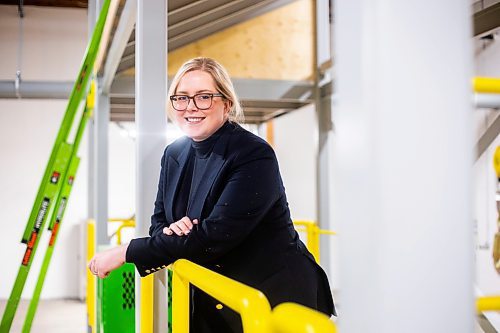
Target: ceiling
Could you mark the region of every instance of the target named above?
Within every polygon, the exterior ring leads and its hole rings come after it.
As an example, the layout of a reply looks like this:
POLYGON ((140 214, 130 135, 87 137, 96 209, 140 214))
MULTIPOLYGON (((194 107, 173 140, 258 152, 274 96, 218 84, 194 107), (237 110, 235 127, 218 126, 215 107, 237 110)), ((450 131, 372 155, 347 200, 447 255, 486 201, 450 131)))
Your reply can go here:
MULTIPOLYGON (((169 52, 209 36, 215 33, 288 4, 297 0, 168 0, 168 48, 169 52)), ((115 121, 133 121, 135 117, 135 102, 134 81, 127 77, 134 75, 135 57, 135 32, 130 23, 131 19, 126 17, 135 15, 128 7, 127 1, 121 0, 117 10, 110 40, 107 46, 106 58, 103 62, 100 73, 106 76, 107 58, 113 56, 113 43, 121 45, 120 39, 126 39, 125 43, 119 51, 120 57, 117 64, 113 64, 112 70, 115 75, 113 85, 110 90, 111 118, 115 121)), ((242 80, 241 84, 235 84, 242 103, 245 115, 245 123, 262 123, 311 103, 311 92, 312 82, 280 82, 268 80, 242 80), (280 87, 272 90, 270 84, 280 87), (278 91, 273 96, 269 91, 278 91), (307 85, 308 95, 303 89, 307 85), (263 92, 263 86, 268 90, 263 92)))
MULTIPOLYGON (((168 50, 171 51, 204 38, 217 32, 290 3, 296 0, 168 0, 168 50)), ((313 102, 313 81, 296 82, 265 80, 240 80, 234 83, 243 103, 247 123, 262 123, 313 102)), ((123 46, 120 51, 113 73, 114 82, 110 90, 112 121, 133 121, 135 115, 134 106, 135 102, 134 79, 130 77, 135 65, 135 33, 134 29, 135 15, 127 12, 127 4, 131 1, 119 0, 110 40, 107 46, 106 56, 116 39, 121 38, 123 46), (120 20, 127 15, 132 16, 127 20, 132 22, 128 29, 121 29, 120 20)), ((492 31, 500 26, 500 0, 472 1, 474 36, 488 38, 492 31)), ((87 8, 89 1, 79 0, 22 0, 23 5, 87 8)), ((0 0, 0 5, 20 5, 20 0, 0 0)), ((323 87, 321 95, 327 95, 324 91, 332 91, 332 85, 330 81, 323 87)))
MULTIPOLYGON (((62 7, 88 8, 88 0, 22 0, 22 5, 37 6, 62 7)), ((19 5, 21 1, 19 0, 0 0, 0 5, 19 5)))

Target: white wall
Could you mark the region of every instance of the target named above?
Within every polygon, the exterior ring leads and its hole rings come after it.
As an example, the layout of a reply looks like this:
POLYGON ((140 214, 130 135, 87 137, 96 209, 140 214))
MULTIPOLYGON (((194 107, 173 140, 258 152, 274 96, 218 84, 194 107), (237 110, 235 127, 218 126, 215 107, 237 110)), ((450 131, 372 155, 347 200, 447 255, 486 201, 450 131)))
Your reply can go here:
POLYGON ((280 166, 281 173, 285 187, 291 213, 293 220, 316 220, 316 168, 317 132, 315 108, 311 105, 282 116, 274 120, 274 147, 280 166))
MULTIPOLYGON (((3 273, 0 278, 0 300, 9 297, 26 246, 20 242, 30 212, 67 104, 67 100, 30 100, 0 99, 0 200, 3 204, 0 213, 0 259, 3 273)), ((83 10, 25 6, 24 33, 24 46, 22 66, 22 80, 36 80, 73 81, 78 73, 87 43, 87 11, 83 10)), ((78 153, 82 159, 67 208, 41 298, 78 298, 82 266, 86 259, 80 245, 83 240, 80 224, 87 220, 87 138, 85 134, 78 153)), ((110 217, 129 217, 135 212, 134 188, 135 184, 134 141, 122 136, 116 124, 110 124, 109 137, 109 211, 110 217)), ((0 57, 0 80, 14 80, 17 67, 18 29, 17 6, 0 6, 0 43, 2 51, 0 57)), ((45 229, 22 297, 30 299, 47 244, 49 234, 45 229)))

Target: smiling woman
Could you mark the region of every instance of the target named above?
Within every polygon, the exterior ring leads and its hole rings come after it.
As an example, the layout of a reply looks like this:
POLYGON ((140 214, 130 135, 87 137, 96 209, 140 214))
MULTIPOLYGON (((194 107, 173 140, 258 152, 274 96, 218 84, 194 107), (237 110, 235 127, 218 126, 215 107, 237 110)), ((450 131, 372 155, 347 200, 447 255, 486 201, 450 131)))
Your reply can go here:
POLYGON ((174 110, 174 119, 184 133, 195 141, 201 141, 206 139, 222 126, 228 118, 232 103, 231 101, 225 98, 223 94, 218 93, 211 75, 205 71, 199 70, 195 70, 185 74, 179 81, 175 95, 170 96, 171 103, 174 110))
MULTIPOLYGON (((220 64, 210 58, 195 58, 184 64, 177 73, 170 87, 168 113, 186 135, 166 147, 161 163, 160 180, 148 237, 134 239, 127 245, 99 253, 90 261, 89 269, 102 279, 125 262, 133 262, 143 277, 181 258, 190 260, 221 274, 262 291, 273 307, 284 302, 295 302, 323 312, 329 316, 335 313, 330 287, 326 275, 300 240, 293 226, 283 185, 274 151, 265 141, 240 127, 236 121, 241 115, 242 111, 229 76, 220 64)), ((226 307, 220 308, 217 301, 196 288, 193 292, 193 308, 190 326, 191 332, 242 332, 241 321, 238 315, 226 307)))

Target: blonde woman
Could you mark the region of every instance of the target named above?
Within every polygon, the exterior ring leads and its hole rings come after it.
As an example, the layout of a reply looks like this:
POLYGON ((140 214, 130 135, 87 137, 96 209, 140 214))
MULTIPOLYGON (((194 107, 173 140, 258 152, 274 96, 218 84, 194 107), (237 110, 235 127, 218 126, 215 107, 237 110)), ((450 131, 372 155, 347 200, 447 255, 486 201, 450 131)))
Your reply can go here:
MULTIPOLYGON (((218 62, 208 58, 196 58, 187 62, 179 69, 170 87, 168 113, 186 135, 166 147, 162 158, 158 192, 151 221, 150 236, 132 240, 129 244, 97 254, 88 265, 92 272, 102 278, 126 262, 134 263, 142 277, 153 272, 156 268, 184 258, 262 291, 267 297, 273 307, 283 302, 295 302, 318 310, 330 316, 336 313, 326 275, 300 240, 293 226, 275 152, 265 141, 236 124, 243 114, 231 81, 226 71, 218 62)), ((191 332, 242 332, 241 321, 238 315, 226 307, 216 309, 217 301, 194 287, 191 332)))

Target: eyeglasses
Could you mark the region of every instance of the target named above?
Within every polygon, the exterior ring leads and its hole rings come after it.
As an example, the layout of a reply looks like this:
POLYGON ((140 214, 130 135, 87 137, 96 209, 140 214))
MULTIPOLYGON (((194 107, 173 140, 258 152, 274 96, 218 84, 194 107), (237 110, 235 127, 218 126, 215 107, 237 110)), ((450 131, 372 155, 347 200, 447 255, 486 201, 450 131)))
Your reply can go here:
POLYGON ((173 108, 178 111, 185 111, 188 107, 190 98, 192 99, 196 107, 200 110, 204 110, 209 109, 212 105, 213 97, 223 97, 224 95, 217 93, 199 93, 201 94, 196 94, 192 96, 182 95, 174 95, 170 96, 170 98, 173 108))

